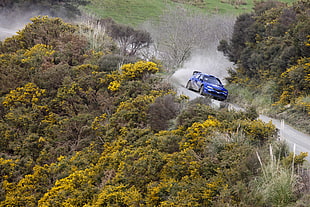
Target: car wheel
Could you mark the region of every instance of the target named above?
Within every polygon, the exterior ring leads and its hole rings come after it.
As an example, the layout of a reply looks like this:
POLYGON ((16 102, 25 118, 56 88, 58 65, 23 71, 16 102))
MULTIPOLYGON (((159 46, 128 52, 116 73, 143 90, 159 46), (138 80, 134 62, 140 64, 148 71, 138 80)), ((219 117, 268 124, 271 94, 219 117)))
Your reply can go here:
POLYGON ((204 95, 204 87, 202 85, 199 90, 200 95, 204 95))
POLYGON ((186 85, 186 88, 190 90, 191 90, 191 81, 188 81, 186 85))

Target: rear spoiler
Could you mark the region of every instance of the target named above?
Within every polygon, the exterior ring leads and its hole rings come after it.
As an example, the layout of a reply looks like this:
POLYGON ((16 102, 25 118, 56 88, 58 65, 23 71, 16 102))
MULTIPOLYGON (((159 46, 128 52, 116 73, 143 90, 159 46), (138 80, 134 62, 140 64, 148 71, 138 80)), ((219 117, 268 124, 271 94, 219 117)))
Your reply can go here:
POLYGON ((197 74, 198 73, 202 73, 199 71, 193 71, 193 75, 197 74))

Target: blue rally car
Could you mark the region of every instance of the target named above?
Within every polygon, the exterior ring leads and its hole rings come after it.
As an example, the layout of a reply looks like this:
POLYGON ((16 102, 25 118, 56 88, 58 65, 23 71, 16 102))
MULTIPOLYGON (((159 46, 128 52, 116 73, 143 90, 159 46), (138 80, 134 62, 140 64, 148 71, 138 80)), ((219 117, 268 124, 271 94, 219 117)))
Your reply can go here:
POLYGON ((220 80, 216 77, 212 75, 205 74, 201 72, 197 71, 194 71, 192 76, 188 82, 187 81, 186 87, 187 89, 196 91, 200 93, 201 95, 206 96, 211 96, 213 99, 221 101, 227 100, 226 99, 228 95, 228 90, 224 88, 224 87, 220 80))

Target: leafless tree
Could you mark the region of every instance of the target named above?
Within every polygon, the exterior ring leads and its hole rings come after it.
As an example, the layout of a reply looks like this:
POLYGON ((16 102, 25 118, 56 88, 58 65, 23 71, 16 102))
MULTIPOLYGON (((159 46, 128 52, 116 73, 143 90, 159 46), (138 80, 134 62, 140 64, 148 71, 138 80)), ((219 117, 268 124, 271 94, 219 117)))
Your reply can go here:
POLYGON ((165 63, 167 67, 173 70, 181 66, 190 56, 193 51, 197 49, 201 49, 216 48, 220 40, 229 38, 233 29, 234 17, 229 17, 221 15, 212 15, 196 12, 191 12, 188 10, 180 7, 176 9, 169 9, 161 16, 159 21, 148 24, 147 29, 151 34, 154 41, 153 51, 155 55, 165 63))
POLYGON ((137 30, 129 26, 117 24, 112 24, 109 32, 110 36, 118 42, 120 49, 121 55, 125 55, 132 56, 136 54, 138 50, 148 47, 149 45, 152 41, 150 34, 146 31, 141 30, 137 30))

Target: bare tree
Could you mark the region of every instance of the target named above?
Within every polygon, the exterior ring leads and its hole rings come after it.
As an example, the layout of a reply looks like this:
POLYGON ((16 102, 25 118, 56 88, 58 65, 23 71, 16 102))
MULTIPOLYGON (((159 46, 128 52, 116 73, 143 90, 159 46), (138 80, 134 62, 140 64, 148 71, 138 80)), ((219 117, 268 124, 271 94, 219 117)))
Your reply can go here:
POLYGON ((141 30, 137 30, 129 26, 117 24, 112 24, 111 27, 110 32, 110 36, 118 42, 120 49, 121 55, 125 55, 132 56, 136 54, 138 50, 149 46, 149 45, 152 41, 150 34, 146 31, 141 30))
POLYGON ((151 34, 155 44, 153 48, 159 50, 153 52, 165 63, 167 67, 173 70, 181 66, 190 56, 193 51, 197 49, 216 48, 221 39, 228 39, 231 34, 234 22, 234 17, 228 17, 217 15, 209 15, 197 12, 191 12, 183 8, 179 8, 175 9, 170 9, 162 15, 159 21, 154 23, 151 23, 147 29, 151 34))

